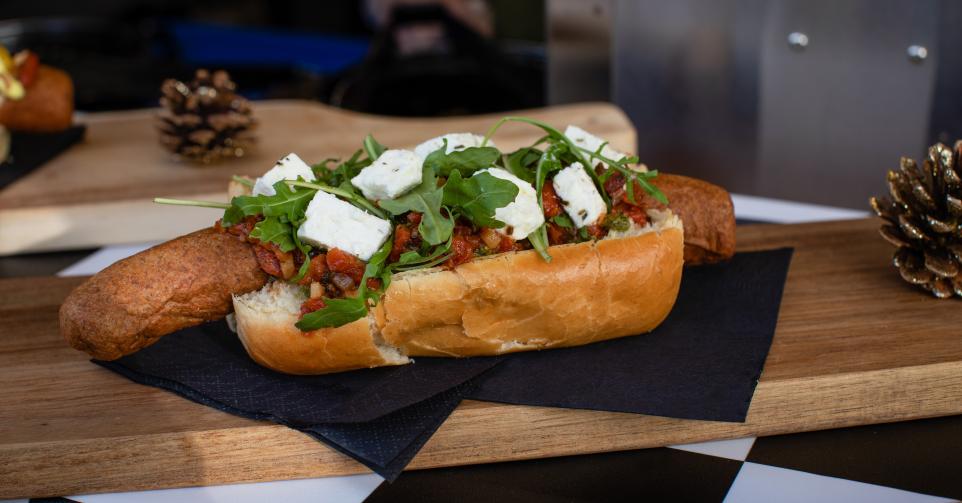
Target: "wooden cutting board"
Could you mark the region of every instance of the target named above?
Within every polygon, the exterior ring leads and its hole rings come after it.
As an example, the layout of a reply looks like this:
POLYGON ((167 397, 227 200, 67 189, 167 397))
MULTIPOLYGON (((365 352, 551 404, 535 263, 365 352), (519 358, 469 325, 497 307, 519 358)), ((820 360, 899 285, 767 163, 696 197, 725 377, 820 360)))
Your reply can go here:
MULTIPOLYGON (((795 246, 773 345, 745 423, 693 421, 630 414, 464 402, 409 465, 415 469, 640 448, 740 437, 778 434, 958 414, 962 413, 962 307, 959 300, 938 301, 903 284, 889 262, 891 250, 876 234, 877 223, 869 219, 843 222, 778 226, 758 225, 738 228, 740 250, 795 246)), ((86 356, 67 347, 58 334, 56 312, 63 297, 81 278, 30 278, 0 281, 0 446, 0 498, 64 495, 365 473, 363 466, 299 432, 268 423, 242 419, 191 402, 161 390, 135 384, 88 361, 86 356)))
MULTIPOLYGON (((0 255, 43 250, 68 249, 165 240, 209 225, 220 215, 213 209, 159 206, 151 201, 156 197, 174 197, 226 201, 226 186, 232 174, 258 176, 272 167, 276 160, 293 151, 309 163, 352 155, 369 132, 383 144, 397 148, 412 147, 425 140, 448 132, 475 132, 483 135, 502 115, 526 115, 562 128, 574 123, 609 140, 614 147, 626 151, 635 151, 635 132, 623 111, 608 103, 591 103, 481 116, 423 119, 379 117, 351 112, 308 101, 266 101, 253 104, 258 122, 258 146, 246 157, 204 167, 177 161, 159 146, 154 120, 155 110, 86 114, 80 121, 88 126, 86 140, 0 192, 0 255)), ((515 122, 500 129, 494 140, 504 151, 533 143, 544 134, 540 129, 515 122)))

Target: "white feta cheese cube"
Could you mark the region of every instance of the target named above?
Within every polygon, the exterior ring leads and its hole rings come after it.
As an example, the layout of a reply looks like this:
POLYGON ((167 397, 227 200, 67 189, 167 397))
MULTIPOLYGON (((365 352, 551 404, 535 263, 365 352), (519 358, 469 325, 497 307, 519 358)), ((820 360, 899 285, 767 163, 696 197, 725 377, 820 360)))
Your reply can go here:
POLYGON ((393 199, 408 191, 419 184, 422 179, 422 169, 423 159, 413 152, 408 150, 385 150, 372 164, 365 168, 351 180, 352 184, 360 190, 366 198, 372 200, 393 199))
POLYGON ((577 228, 600 223, 606 214, 606 206, 602 198, 582 164, 576 162, 558 172, 552 180, 553 187, 559 197, 566 212, 572 220, 577 228))
POLYGON ((481 173, 488 173, 493 176, 514 183, 519 189, 518 194, 513 202, 495 210, 495 219, 505 223, 505 226, 495 230, 516 240, 523 239, 540 227, 545 222, 543 214, 538 204, 537 193, 533 186, 504 169, 500 168, 488 168, 477 172, 473 177, 481 173))
POLYGON ((297 180, 299 177, 307 181, 314 181, 315 177, 313 172, 310 167, 300 158, 294 152, 276 162, 274 167, 256 180, 252 191, 253 195, 275 195, 274 184, 282 180, 297 180))
MULTIPOLYGON (((445 152, 447 154, 457 151, 463 150, 469 147, 480 147, 483 141, 484 136, 471 133, 451 133, 428 140, 418 145, 415 149, 415 153, 422 158, 426 158, 431 153, 442 148, 446 139, 447 145, 445 152)), ((493 141, 488 140, 486 146, 497 148, 493 141)))
MULTIPOLYGON (((574 125, 569 125, 563 134, 578 146, 587 149, 594 153, 606 140, 598 137, 574 125)), ((613 161, 617 161, 628 155, 611 148, 609 145, 605 145, 600 152, 601 155, 613 161)), ((585 154, 586 159, 589 154, 585 154)))
POLYGON ((392 227, 390 222, 370 214, 326 192, 318 191, 306 209, 306 221, 298 228, 298 236, 302 241, 312 245, 330 248, 338 248, 365 261, 369 260, 391 234, 392 227))

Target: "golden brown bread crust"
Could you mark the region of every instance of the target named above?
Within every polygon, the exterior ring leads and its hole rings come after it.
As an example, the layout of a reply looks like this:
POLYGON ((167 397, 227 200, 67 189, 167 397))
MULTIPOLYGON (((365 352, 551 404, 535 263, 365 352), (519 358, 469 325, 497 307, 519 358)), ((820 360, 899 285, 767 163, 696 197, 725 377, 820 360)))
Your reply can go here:
POLYGON ((42 132, 57 132, 68 128, 72 123, 73 105, 73 83, 67 72, 45 65, 40 65, 35 82, 27 88, 24 97, 19 100, 5 100, 0 106, 0 124, 13 131, 42 132))
POLYGON ((552 263, 546 263, 532 250, 498 255, 464 264, 454 270, 400 275, 395 278, 375 312, 377 324, 385 341, 411 356, 460 356, 493 355, 526 350, 573 346, 650 331, 666 317, 676 299, 682 272, 683 234, 677 227, 638 236, 551 247, 552 263))
POLYGON ((297 375, 313 375, 388 365, 393 363, 383 357, 375 344, 371 334, 371 322, 369 318, 364 318, 340 327, 305 333, 296 328, 297 316, 294 312, 285 316, 263 316, 247 303, 235 301, 237 333, 248 354, 259 364, 277 371, 297 375))
POLYGON ((99 359, 112 360, 146 347, 162 336, 180 329, 223 317, 232 310, 231 295, 258 289, 265 284, 267 278, 258 265, 250 246, 236 237, 211 228, 192 233, 162 244, 111 265, 76 288, 66 299, 60 309, 60 324, 62 333, 70 345, 99 359))
POLYGON ((234 298, 237 333, 253 359, 268 368, 291 374, 321 374, 361 368, 408 363, 405 357, 385 355, 384 342, 411 356, 444 356, 463 357, 572 346, 648 332, 660 324, 674 306, 682 275, 683 231, 677 227, 638 236, 552 247, 552 263, 546 263, 533 251, 514 252, 476 260, 452 270, 431 269, 396 275, 381 302, 368 317, 343 326, 302 333, 295 326, 300 299, 283 301, 277 291, 294 288, 277 281, 270 284, 261 291, 234 298))
POLYGON ((684 257, 686 265, 693 265, 718 262, 731 258, 735 251, 735 221, 733 205, 729 193, 721 187, 698 179, 678 175, 660 174, 651 182, 664 192, 669 201, 669 208, 684 222, 685 238, 685 253, 684 257))

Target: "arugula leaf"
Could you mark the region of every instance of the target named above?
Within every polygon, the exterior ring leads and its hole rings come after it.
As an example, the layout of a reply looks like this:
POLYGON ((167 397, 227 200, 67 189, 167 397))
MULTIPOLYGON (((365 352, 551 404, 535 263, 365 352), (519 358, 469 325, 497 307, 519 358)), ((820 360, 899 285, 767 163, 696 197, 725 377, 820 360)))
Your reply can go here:
POLYGON ((406 252, 402 254, 397 262, 389 266, 390 269, 400 271, 431 267, 450 258, 449 252, 453 242, 453 236, 451 236, 445 244, 438 246, 430 253, 426 256, 414 251, 406 252))
POLYGON ((549 245, 548 241, 546 224, 542 224, 540 227, 529 235, 528 239, 534 249, 535 249, 545 262, 551 262, 552 258, 547 251, 549 245))
POLYGON ((519 191, 518 187, 510 181, 498 178, 487 172, 479 173, 466 179, 462 179, 460 171, 452 171, 443 188, 443 204, 460 209, 462 214, 476 225, 483 227, 500 228, 506 224, 494 218, 495 210, 513 202, 517 196, 519 191))
POLYGON ((423 239, 430 244, 436 245, 446 241, 453 231, 454 224, 452 219, 441 214, 441 208, 443 196, 443 189, 437 186, 437 179, 433 171, 425 165, 422 172, 422 182, 412 190, 396 199, 379 201, 379 206, 394 215, 400 215, 408 211, 415 211, 423 214, 418 229, 423 239))
POLYGON ((574 160, 579 162, 584 166, 586 171, 592 179, 596 187, 605 203, 607 208, 610 209, 612 204, 610 197, 605 190, 598 174, 594 172, 593 165, 583 156, 581 151, 589 151, 579 148, 573 142, 557 129, 541 121, 525 117, 513 116, 508 116, 503 118, 490 128, 486 135, 482 145, 486 144, 489 138, 505 123, 510 121, 526 123, 540 128, 547 133, 547 140, 553 147, 562 147, 566 150, 573 156, 574 160))
POLYGON ((534 184, 535 180, 535 176, 534 167, 542 153, 540 150, 530 147, 524 147, 508 155, 504 166, 506 170, 525 181, 534 184))
POLYGON ((363 141, 363 147, 371 161, 376 160, 387 148, 377 142, 371 134, 368 134, 363 141))
POLYGON ((562 213, 551 218, 551 222, 552 222, 561 227, 567 229, 574 229, 574 225, 572 221, 568 215, 562 213))
POLYGON ((387 269, 385 264, 390 253, 393 247, 393 240, 389 238, 369 260, 365 267, 365 271, 362 278, 358 295, 372 299, 375 304, 379 301, 381 293, 386 290, 390 282, 390 274, 387 275, 387 279, 383 278, 382 271, 387 269), (377 278, 381 277, 383 283, 381 292, 372 292, 367 289, 367 280, 371 278, 377 278))
POLYGON ((286 180, 281 180, 274 184, 275 195, 241 196, 234 197, 230 204, 237 208, 244 216, 257 215, 263 215, 267 217, 284 215, 292 222, 303 218, 305 209, 316 193, 312 190, 295 190, 289 186, 286 180))
POLYGON ((222 217, 222 225, 227 226, 231 226, 236 224, 240 222, 245 216, 241 210, 235 205, 231 204, 228 208, 226 208, 222 217))
POLYGON ((336 299, 325 300, 326 307, 303 316, 294 326, 303 331, 309 331, 321 328, 342 326, 364 317, 368 314, 367 299, 360 297, 336 299))
POLYGON ((317 178, 317 181, 330 186, 338 186, 358 175, 362 169, 370 165, 372 161, 369 157, 361 158, 365 150, 357 150, 349 159, 341 163, 332 169, 327 165, 331 162, 336 162, 336 159, 328 159, 319 164, 312 166, 312 170, 317 178))
POLYGON ((263 242, 269 242, 277 244, 281 251, 285 252, 289 252, 295 249, 296 245, 292 236, 294 230, 291 224, 276 217, 268 217, 256 224, 250 233, 250 237, 255 238, 263 242))
POLYGON ((448 177, 454 171, 458 171, 465 176, 469 176, 478 170, 491 167, 501 155, 497 149, 492 147, 469 147, 463 150, 446 153, 447 143, 446 138, 442 147, 428 155, 424 162, 424 167, 430 169, 438 176, 448 177))

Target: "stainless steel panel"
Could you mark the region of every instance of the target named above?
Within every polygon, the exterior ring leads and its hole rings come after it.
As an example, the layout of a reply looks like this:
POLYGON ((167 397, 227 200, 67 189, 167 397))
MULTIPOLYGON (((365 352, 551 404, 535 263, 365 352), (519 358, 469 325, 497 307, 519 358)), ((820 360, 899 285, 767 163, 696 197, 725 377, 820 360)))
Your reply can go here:
POLYGON ((925 150, 938 54, 931 50, 923 61, 913 61, 907 50, 912 45, 935 48, 937 41, 938 0, 886 0, 827 2, 783 0, 770 3, 761 48, 758 194, 854 207, 865 207, 870 196, 884 191, 884 170, 896 167, 900 155, 918 156, 925 150), (790 46, 786 38, 790 32, 805 32, 810 42, 802 51, 790 46))
POLYGON ((962 67, 955 58, 941 58, 941 52, 962 51, 962 36, 956 36, 961 3, 941 0, 849 0, 826 2, 795 0, 616 0, 612 14, 612 99, 626 110, 638 129, 639 154, 652 167, 702 177, 739 192, 865 209, 867 196, 884 190, 884 174, 903 155, 918 157, 937 136, 945 142, 962 133, 962 67), (925 58, 911 57, 909 47, 925 47, 925 58))

